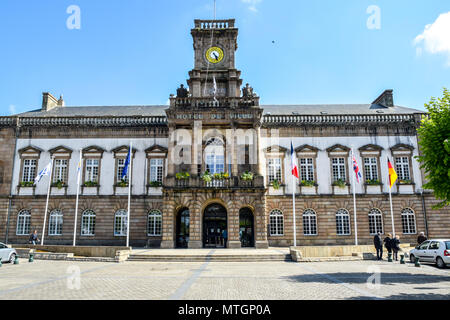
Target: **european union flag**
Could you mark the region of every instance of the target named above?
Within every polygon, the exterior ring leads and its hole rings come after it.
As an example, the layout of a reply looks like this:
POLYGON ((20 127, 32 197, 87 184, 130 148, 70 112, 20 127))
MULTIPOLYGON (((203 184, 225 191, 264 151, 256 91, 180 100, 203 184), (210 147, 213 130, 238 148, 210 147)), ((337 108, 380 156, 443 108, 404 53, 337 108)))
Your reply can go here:
POLYGON ((131 148, 130 148, 126 159, 125 162, 124 167, 122 173, 121 179, 124 180, 127 175, 131 157, 131 148))

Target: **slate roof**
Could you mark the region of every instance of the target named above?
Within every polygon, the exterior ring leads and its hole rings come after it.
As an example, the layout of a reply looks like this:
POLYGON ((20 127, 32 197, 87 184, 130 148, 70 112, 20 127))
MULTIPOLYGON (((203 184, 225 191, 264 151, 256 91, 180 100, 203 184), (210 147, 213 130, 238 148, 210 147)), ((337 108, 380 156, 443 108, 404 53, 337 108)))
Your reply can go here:
MULTIPOLYGON (((260 107, 264 109, 263 115, 357 115, 398 114, 403 114, 426 113, 420 110, 398 106, 388 108, 380 105, 368 104, 337 104, 335 105, 261 105, 260 107)), ((41 109, 36 110, 19 114, 16 116, 23 117, 93 117, 112 116, 116 117, 127 116, 165 116, 165 110, 170 106, 164 105, 149 106, 102 106, 80 107, 57 107, 49 111, 41 111, 41 109)))

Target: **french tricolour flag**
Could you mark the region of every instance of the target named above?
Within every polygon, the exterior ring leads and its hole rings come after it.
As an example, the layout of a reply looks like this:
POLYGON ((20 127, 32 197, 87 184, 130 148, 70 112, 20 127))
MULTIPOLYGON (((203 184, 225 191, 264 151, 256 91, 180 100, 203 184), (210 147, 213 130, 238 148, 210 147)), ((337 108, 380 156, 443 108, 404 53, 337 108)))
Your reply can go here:
POLYGON ((298 168, 294 152, 294 148, 293 147, 292 140, 291 143, 291 161, 292 175, 296 177, 298 179, 299 177, 298 168))

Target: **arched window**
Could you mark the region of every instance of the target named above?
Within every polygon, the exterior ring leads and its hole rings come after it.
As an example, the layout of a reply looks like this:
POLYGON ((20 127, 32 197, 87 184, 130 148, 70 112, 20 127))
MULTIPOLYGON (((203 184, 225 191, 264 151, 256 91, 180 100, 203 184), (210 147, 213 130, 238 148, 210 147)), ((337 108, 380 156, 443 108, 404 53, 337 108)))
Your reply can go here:
POLYGON ((380 209, 374 208, 370 210, 369 215, 369 230, 371 235, 374 235, 378 233, 378 232, 383 233, 382 213, 381 213, 380 209))
POLYGON ((349 212, 345 209, 339 209, 336 213, 336 229, 337 235, 349 235, 351 234, 350 229, 350 216, 349 212))
POLYGON ((416 234, 416 230, 415 215, 413 210, 409 208, 404 208, 401 212, 403 231, 404 234, 416 234))
POLYGON ((58 209, 55 209, 57 210, 53 210, 50 214, 49 221, 49 227, 48 234, 51 236, 62 235, 63 215, 62 211, 58 209))
POLYGON ((304 235, 317 235, 317 219, 315 211, 311 209, 308 209, 303 212, 303 229, 304 235))
POLYGON ((82 215, 81 231, 81 235, 90 236, 96 235, 95 234, 95 225, 96 215, 94 211, 90 210, 85 210, 82 215))
POLYGON ((126 236, 127 234, 127 211, 122 209, 120 209, 115 213, 114 224, 114 235, 117 236, 126 236))
POLYGON ((30 211, 26 210, 21 210, 18 215, 17 224, 16 235, 26 235, 30 234, 31 216, 31 215, 30 211))
POLYGON ((161 236, 162 232, 162 215, 161 211, 157 210, 153 210, 149 212, 148 217, 148 236, 161 236))
POLYGON ((216 138, 211 138, 206 142, 205 147, 204 154, 205 152, 205 157, 206 169, 212 174, 225 172, 225 157, 224 142, 218 137, 214 137, 216 138))
POLYGON ((284 234, 284 219, 283 214, 280 210, 276 209, 270 212, 270 217, 269 215, 270 223, 270 236, 283 236, 284 234))

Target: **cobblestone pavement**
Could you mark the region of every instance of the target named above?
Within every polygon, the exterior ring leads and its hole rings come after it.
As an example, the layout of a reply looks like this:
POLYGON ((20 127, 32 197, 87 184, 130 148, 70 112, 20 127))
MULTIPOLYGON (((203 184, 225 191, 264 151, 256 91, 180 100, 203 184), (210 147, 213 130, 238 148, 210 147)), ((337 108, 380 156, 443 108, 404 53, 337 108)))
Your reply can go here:
POLYGON ((19 265, 4 264, 0 269, 0 299, 167 299, 246 299, 250 300, 273 299, 415 299, 450 299, 450 269, 440 270, 433 266, 424 265, 419 269, 412 264, 401 265, 382 261, 361 261, 304 263, 282 262, 194 262, 185 263, 171 262, 131 262, 119 263, 75 262, 37 260, 33 263, 29 263, 25 260, 21 260, 19 265), (369 277, 372 281, 367 284, 369 277))

